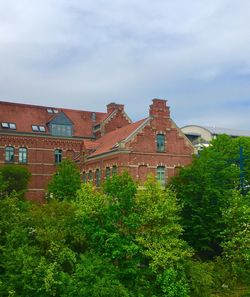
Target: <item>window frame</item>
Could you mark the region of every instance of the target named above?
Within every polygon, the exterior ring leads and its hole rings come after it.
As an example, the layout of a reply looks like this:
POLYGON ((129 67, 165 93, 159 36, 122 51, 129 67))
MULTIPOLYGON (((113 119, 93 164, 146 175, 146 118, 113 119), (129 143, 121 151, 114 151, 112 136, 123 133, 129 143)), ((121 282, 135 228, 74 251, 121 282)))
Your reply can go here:
POLYGON ((115 175, 119 174, 118 173, 118 169, 117 165, 113 165, 112 168, 112 176, 115 175))
POLYGON ((60 164, 62 161, 62 156, 63 154, 62 149, 55 149, 54 152, 54 163, 56 164, 60 164))
POLYGON ((96 187, 100 187, 101 183, 101 171, 98 167, 95 172, 95 179, 96 187))
POLYGON ((55 136, 72 137, 73 132, 72 125, 62 124, 53 124, 49 125, 51 126, 51 135, 55 136))
POLYGON ((93 172, 94 171, 90 170, 88 172, 88 181, 92 183, 93 181, 93 172))
POLYGON ((157 152, 165 152, 166 148, 165 147, 165 134, 161 133, 157 133, 156 138, 156 148, 157 152))
POLYGON ((105 179, 110 179, 111 175, 111 171, 110 167, 106 167, 105 172, 105 179))
POLYGON ((160 184, 161 186, 165 186, 166 184, 166 167, 161 165, 162 166, 157 166, 156 171, 156 179, 160 184))
POLYGON ((83 172, 82 173, 82 182, 85 183, 87 182, 87 176, 85 171, 83 172))
POLYGON ((25 147, 19 147, 18 152, 18 162, 21 164, 27 164, 28 162, 28 149, 25 147), (21 155, 21 159, 20 157, 21 155))
POLYGON ((5 149, 5 162, 8 163, 14 163, 15 161, 15 148, 12 146, 6 146, 5 149), (7 156, 11 156, 11 158, 8 158, 7 160, 7 156), (12 155, 9 150, 11 149, 12 153, 12 155))

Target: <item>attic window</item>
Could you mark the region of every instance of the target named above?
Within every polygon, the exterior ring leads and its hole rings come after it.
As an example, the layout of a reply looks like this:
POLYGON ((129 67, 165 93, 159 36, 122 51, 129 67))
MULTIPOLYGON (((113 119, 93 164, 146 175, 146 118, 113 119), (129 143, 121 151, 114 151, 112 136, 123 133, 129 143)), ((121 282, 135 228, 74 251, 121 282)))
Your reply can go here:
POLYGON ((92 121, 96 121, 96 113, 94 111, 91 116, 92 120, 92 121))
POLYGON ((45 132, 45 127, 43 126, 36 125, 32 125, 32 131, 37 132, 45 132))
POLYGON ((13 123, 2 122, 1 124, 2 128, 13 129, 11 130, 16 130, 16 125, 17 124, 13 123))
POLYGON ((14 123, 9 123, 9 128, 15 130, 16 128, 16 124, 14 123))
POLYGON ((47 112, 50 114, 57 114, 60 112, 56 109, 50 108, 47 108, 47 112))
POLYGON ((40 133, 41 132, 45 132, 45 127, 43 126, 39 126, 40 133))
POLYGON ((32 125, 32 131, 39 131, 39 129, 37 125, 32 125))
POLYGON ((9 127, 8 123, 4 122, 2 122, 1 126, 2 124, 2 128, 9 128, 9 127))

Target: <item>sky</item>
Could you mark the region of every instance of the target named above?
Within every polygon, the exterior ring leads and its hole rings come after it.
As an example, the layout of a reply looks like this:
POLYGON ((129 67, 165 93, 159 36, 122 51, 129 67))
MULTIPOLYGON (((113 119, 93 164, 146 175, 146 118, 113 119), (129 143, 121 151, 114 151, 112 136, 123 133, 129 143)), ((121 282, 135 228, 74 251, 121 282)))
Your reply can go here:
POLYGON ((0 100, 4 101, 105 112, 107 103, 114 102, 125 104, 125 110, 134 121, 147 116, 149 106, 153 98, 162 98, 167 100, 171 110, 171 116, 179 127, 191 124, 250 130, 250 0, 244 0, 129 0, 0 0, 0 100))

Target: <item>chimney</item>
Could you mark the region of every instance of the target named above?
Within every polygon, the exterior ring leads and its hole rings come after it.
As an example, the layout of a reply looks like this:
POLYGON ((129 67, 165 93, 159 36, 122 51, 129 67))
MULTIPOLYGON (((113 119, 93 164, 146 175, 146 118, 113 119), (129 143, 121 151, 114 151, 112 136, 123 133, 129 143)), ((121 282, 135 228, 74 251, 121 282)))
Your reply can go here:
POLYGON ((107 106, 107 113, 111 113, 115 110, 119 110, 123 111, 124 109, 124 105, 120 104, 119 104, 112 102, 113 103, 109 103, 107 106))
POLYGON ((155 117, 169 117, 170 115, 170 113, 169 106, 166 105, 167 101, 168 100, 160 99, 156 99, 156 98, 152 100, 153 102, 154 103, 150 105, 149 115, 155 117))

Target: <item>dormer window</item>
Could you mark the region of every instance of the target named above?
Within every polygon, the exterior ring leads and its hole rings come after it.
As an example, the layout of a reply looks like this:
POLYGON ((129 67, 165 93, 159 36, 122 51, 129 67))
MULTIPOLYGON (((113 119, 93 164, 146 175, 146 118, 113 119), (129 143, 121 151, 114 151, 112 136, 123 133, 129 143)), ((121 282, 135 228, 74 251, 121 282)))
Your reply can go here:
POLYGON ((57 114, 48 124, 50 132, 53 136, 60 136, 71 137, 73 133, 73 126, 71 121, 66 115, 64 112, 61 112, 57 114))
POLYGON ((51 127, 51 131, 52 135, 57 136, 72 136, 72 129, 70 125, 66 125, 52 124, 51 127))
POLYGON ((59 111, 57 109, 53 109, 53 113, 56 114, 58 114, 59 111))

